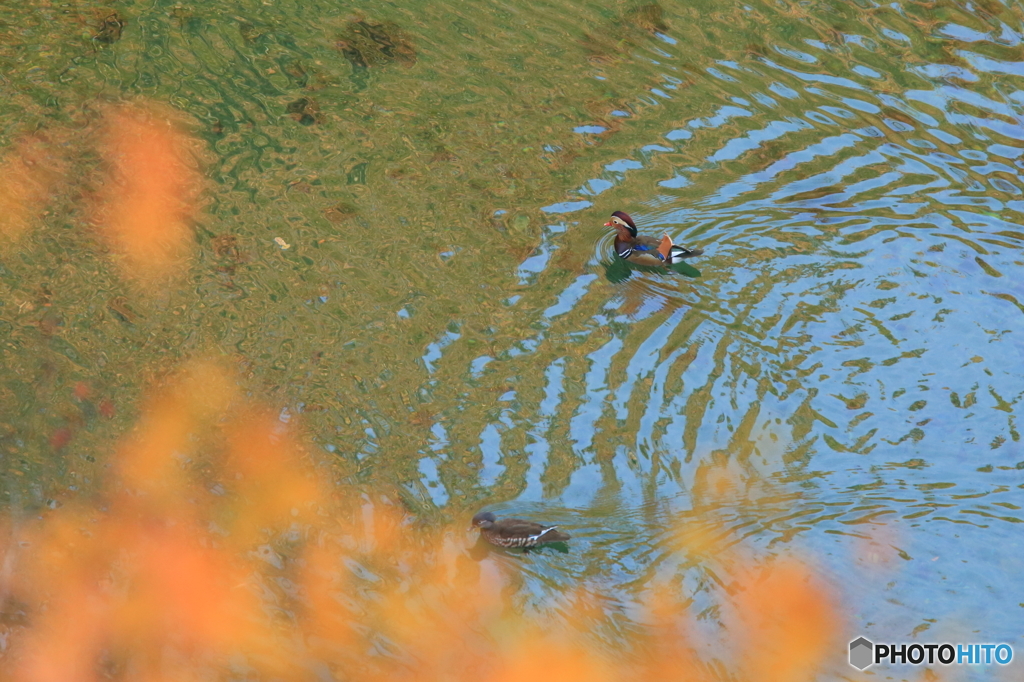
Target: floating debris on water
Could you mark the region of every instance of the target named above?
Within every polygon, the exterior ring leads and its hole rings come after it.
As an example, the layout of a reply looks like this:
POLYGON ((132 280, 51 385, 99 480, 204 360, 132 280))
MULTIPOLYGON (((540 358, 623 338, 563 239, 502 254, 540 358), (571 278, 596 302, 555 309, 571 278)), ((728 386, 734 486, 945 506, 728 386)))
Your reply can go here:
POLYGON ((121 38, 125 22, 116 11, 103 18, 98 33, 92 38, 97 42, 109 45, 115 43, 121 38))
POLYGON ((248 43, 253 43, 263 36, 263 32, 252 24, 247 22, 241 22, 239 25, 239 32, 243 39, 248 43))
POLYGON ((325 217, 332 223, 339 223, 352 218, 358 215, 358 208, 352 203, 342 201, 336 205, 327 209, 324 213, 325 217))
POLYGON ((417 60, 416 52, 407 33, 396 24, 392 22, 374 23, 363 18, 348 23, 337 41, 336 46, 353 67, 352 79, 361 87, 365 87, 365 72, 371 67, 379 67, 395 62, 407 67, 413 66, 417 60))
POLYGON ((310 126, 322 120, 318 103, 314 99, 307 97, 303 97, 289 103, 286 107, 286 111, 297 121, 304 126, 310 126))
POLYGON ((663 9, 658 3, 647 3, 625 10, 619 19, 604 26, 601 30, 584 34, 582 41, 585 48, 593 58, 607 58, 625 53, 643 42, 647 37, 668 31, 663 9))

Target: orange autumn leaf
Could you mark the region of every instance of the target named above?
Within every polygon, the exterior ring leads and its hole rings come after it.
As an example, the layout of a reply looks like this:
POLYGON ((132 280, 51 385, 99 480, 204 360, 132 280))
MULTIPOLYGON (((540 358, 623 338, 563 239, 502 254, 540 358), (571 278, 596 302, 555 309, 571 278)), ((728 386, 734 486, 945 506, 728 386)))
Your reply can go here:
POLYGON ((73 394, 76 399, 80 401, 88 399, 92 393, 91 389, 87 383, 78 380, 73 387, 73 394))
POLYGON ((727 662, 705 659, 706 648, 689 628, 695 617, 676 580, 645 585, 635 602, 636 632, 611 641, 598 634, 608 613, 631 596, 607 593, 598 585, 583 585, 557 599, 550 612, 524 609, 518 601, 524 562, 499 555, 473 560, 467 552, 465 523, 430 523, 365 492, 327 486, 294 421, 284 425, 274 412, 245 404, 229 373, 215 363, 196 363, 167 381, 145 404, 137 426, 113 452, 108 480, 95 499, 74 500, 9 528, 0 591, 29 615, 9 633, 8 648, 0 657, 0 678, 18 682, 171 681, 235 679, 346 679, 360 682, 430 680, 509 682, 655 680, 811 680, 827 659, 844 656, 845 647, 836 641, 836 606, 808 567, 792 559, 761 569, 737 550, 724 550, 712 526, 688 537, 690 548, 703 547, 727 591, 737 625, 728 627, 737 655, 727 662))
POLYGON ((234 395, 234 388, 221 367, 215 363, 195 363, 170 382, 169 388, 149 400, 134 432, 123 441, 116 463, 119 483, 134 491, 151 495, 175 504, 186 483, 180 461, 191 451, 190 437, 217 414, 224 410, 234 395))
POLYGON ((238 497, 239 513, 231 527, 232 534, 242 544, 254 541, 266 530, 283 528, 297 522, 309 522, 312 508, 319 502, 320 491, 313 472, 304 462, 303 454, 284 425, 269 413, 242 413, 228 430, 228 448, 224 468, 227 484, 238 497))
POLYGON ((743 649, 747 667, 756 677, 781 682, 810 682, 825 660, 844 648, 840 636, 840 623, 830 595, 807 567, 793 560, 782 560, 766 568, 748 573, 743 579, 743 585, 735 600, 737 610, 746 627, 746 644, 743 649))
POLYGON ((542 680, 565 682, 611 682, 622 679, 610 661, 593 648, 556 640, 540 632, 515 643, 514 649, 506 655, 500 667, 488 682, 538 682, 542 680))
POLYGON ((231 560, 230 554, 202 547, 190 533, 178 528, 121 528, 126 533, 145 531, 133 537, 130 586, 116 613, 115 622, 123 637, 136 640, 158 649, 166 640, 190 650, 210 649, 217 651, 249 643, 249 616, 259 605, 250 591, 235 588, 246 581, 245 565, 231 560))
POLYGON ((197 214, 197 203, 202 181, 194 151, 196 142, 185 132, 180 116, 170 110, 152 105, 124 105, 109 109, 106 113, 100 151, 108 167, 109 178, 98 212, 97 221, 115 250, 120 253, 127 273, 143 279, 161 278, 174 274, 184 263, 193 243, 191 223, 197 214))

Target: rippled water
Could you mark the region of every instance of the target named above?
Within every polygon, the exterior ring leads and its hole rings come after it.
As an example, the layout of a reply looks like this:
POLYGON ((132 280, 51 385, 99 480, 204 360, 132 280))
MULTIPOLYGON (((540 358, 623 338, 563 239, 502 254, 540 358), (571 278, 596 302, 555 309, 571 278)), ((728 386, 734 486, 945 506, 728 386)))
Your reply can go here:
POLYGON ((809 553, 829 572, 850 606, 849 633, 886 641, 1017 641, 1024 619, 1014 597, 1024 474, 1016 409, 1023 393, 1019 331, 1024 294, 1014 275, 1022 260, 1024 100, 1021 7, 992 2, 518 3, 363 4, 222 2, 130 4, 113 19, 106 7, 8 6, 0 9, 0 137, 6 147, 35 134, 72 169, 21 241, 0 260, 3 485, 12 504, 31 508, 89 484, 102 468, 104 445, 131 423, 137 393, 183 359, 213 351, 235 358, 251 391, 303 422, 335 464, 338 481, 387 492, 424 520, 465 519, 480 507, 557 522, 576 536, 569 553, 543 552, 518 561, 533 602, 583 580, 620 593, 624 628, 636 584, 673 574, 713 622, 715 558, 685 560, 667 547, 674 514, 762 554, 809 553), (192 118, 213 187, 196 232, 200 251, 181 289, 142 295, 120 280, 91 233, 82 198, 96 191, 90 139, 101 104, 142 97, 168 103, 192 118), (643 232, 705 248, 698 278, 620 270, 604 220, 613 209, 631 212, 643 232))

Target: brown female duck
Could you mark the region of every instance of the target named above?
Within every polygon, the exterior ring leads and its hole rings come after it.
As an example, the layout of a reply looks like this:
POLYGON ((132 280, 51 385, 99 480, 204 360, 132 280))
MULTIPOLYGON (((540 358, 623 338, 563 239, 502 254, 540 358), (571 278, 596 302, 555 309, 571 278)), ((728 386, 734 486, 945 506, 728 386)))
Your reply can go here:
POLYGON ((572 536, 556 530, 557 526, 546 526, 530 521, 513 518, 498 520, 492 512, 480 512, 473 517, 472 525, 480 529, 482 536, 492 544, 508 548, 527 548, 534 547, 540 544, 567 541, 572 536))
POLYGON ((655 238, 638 234, 634 221, 629 215, 621 211, 617 211, 612 214, 611 220, 604 225, 615 228, 617 233, 614 244, 616 255, 633 264, 656 267, 672 265, 681 262, 685 259, 703 254, 703 249, 697 248, 690 249, 674 244, 667 234, 659 240, 655 238))

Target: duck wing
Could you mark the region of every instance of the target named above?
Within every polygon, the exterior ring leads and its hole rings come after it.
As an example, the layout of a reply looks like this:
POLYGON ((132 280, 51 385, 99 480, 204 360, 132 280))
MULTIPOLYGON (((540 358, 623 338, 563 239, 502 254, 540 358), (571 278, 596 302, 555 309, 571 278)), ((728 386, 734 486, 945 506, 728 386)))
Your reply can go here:
POLYGON ((643 250, 657 250, 662 240, 646 235, 639 235, 634 240, 635 244, 636 244, 646 248, 643 250))
POLYGON ((494 524, 491 529, 497 537, 509 539, 527 537, 539 534, 544 531, 546 527, 538 523, 520 519, 510 518, 502 519, 494 524))
POLYGON ((556 526, 547 526, 531 521, 510 518, 501 520, 492 527, 491 531, 498 538, 508 540, 520 539, 529 540, 533 543, 548 542, 557 542, 569 539, 569 535, 555 530, 556 526))
POLYGON ((659 241, 649 236, 640 235, 627 245, 625 252, 617 246, 617 252, 619 256, 634 264, 651 267, 663 266, 665 263, 663 258, 658 251, 659 241))

